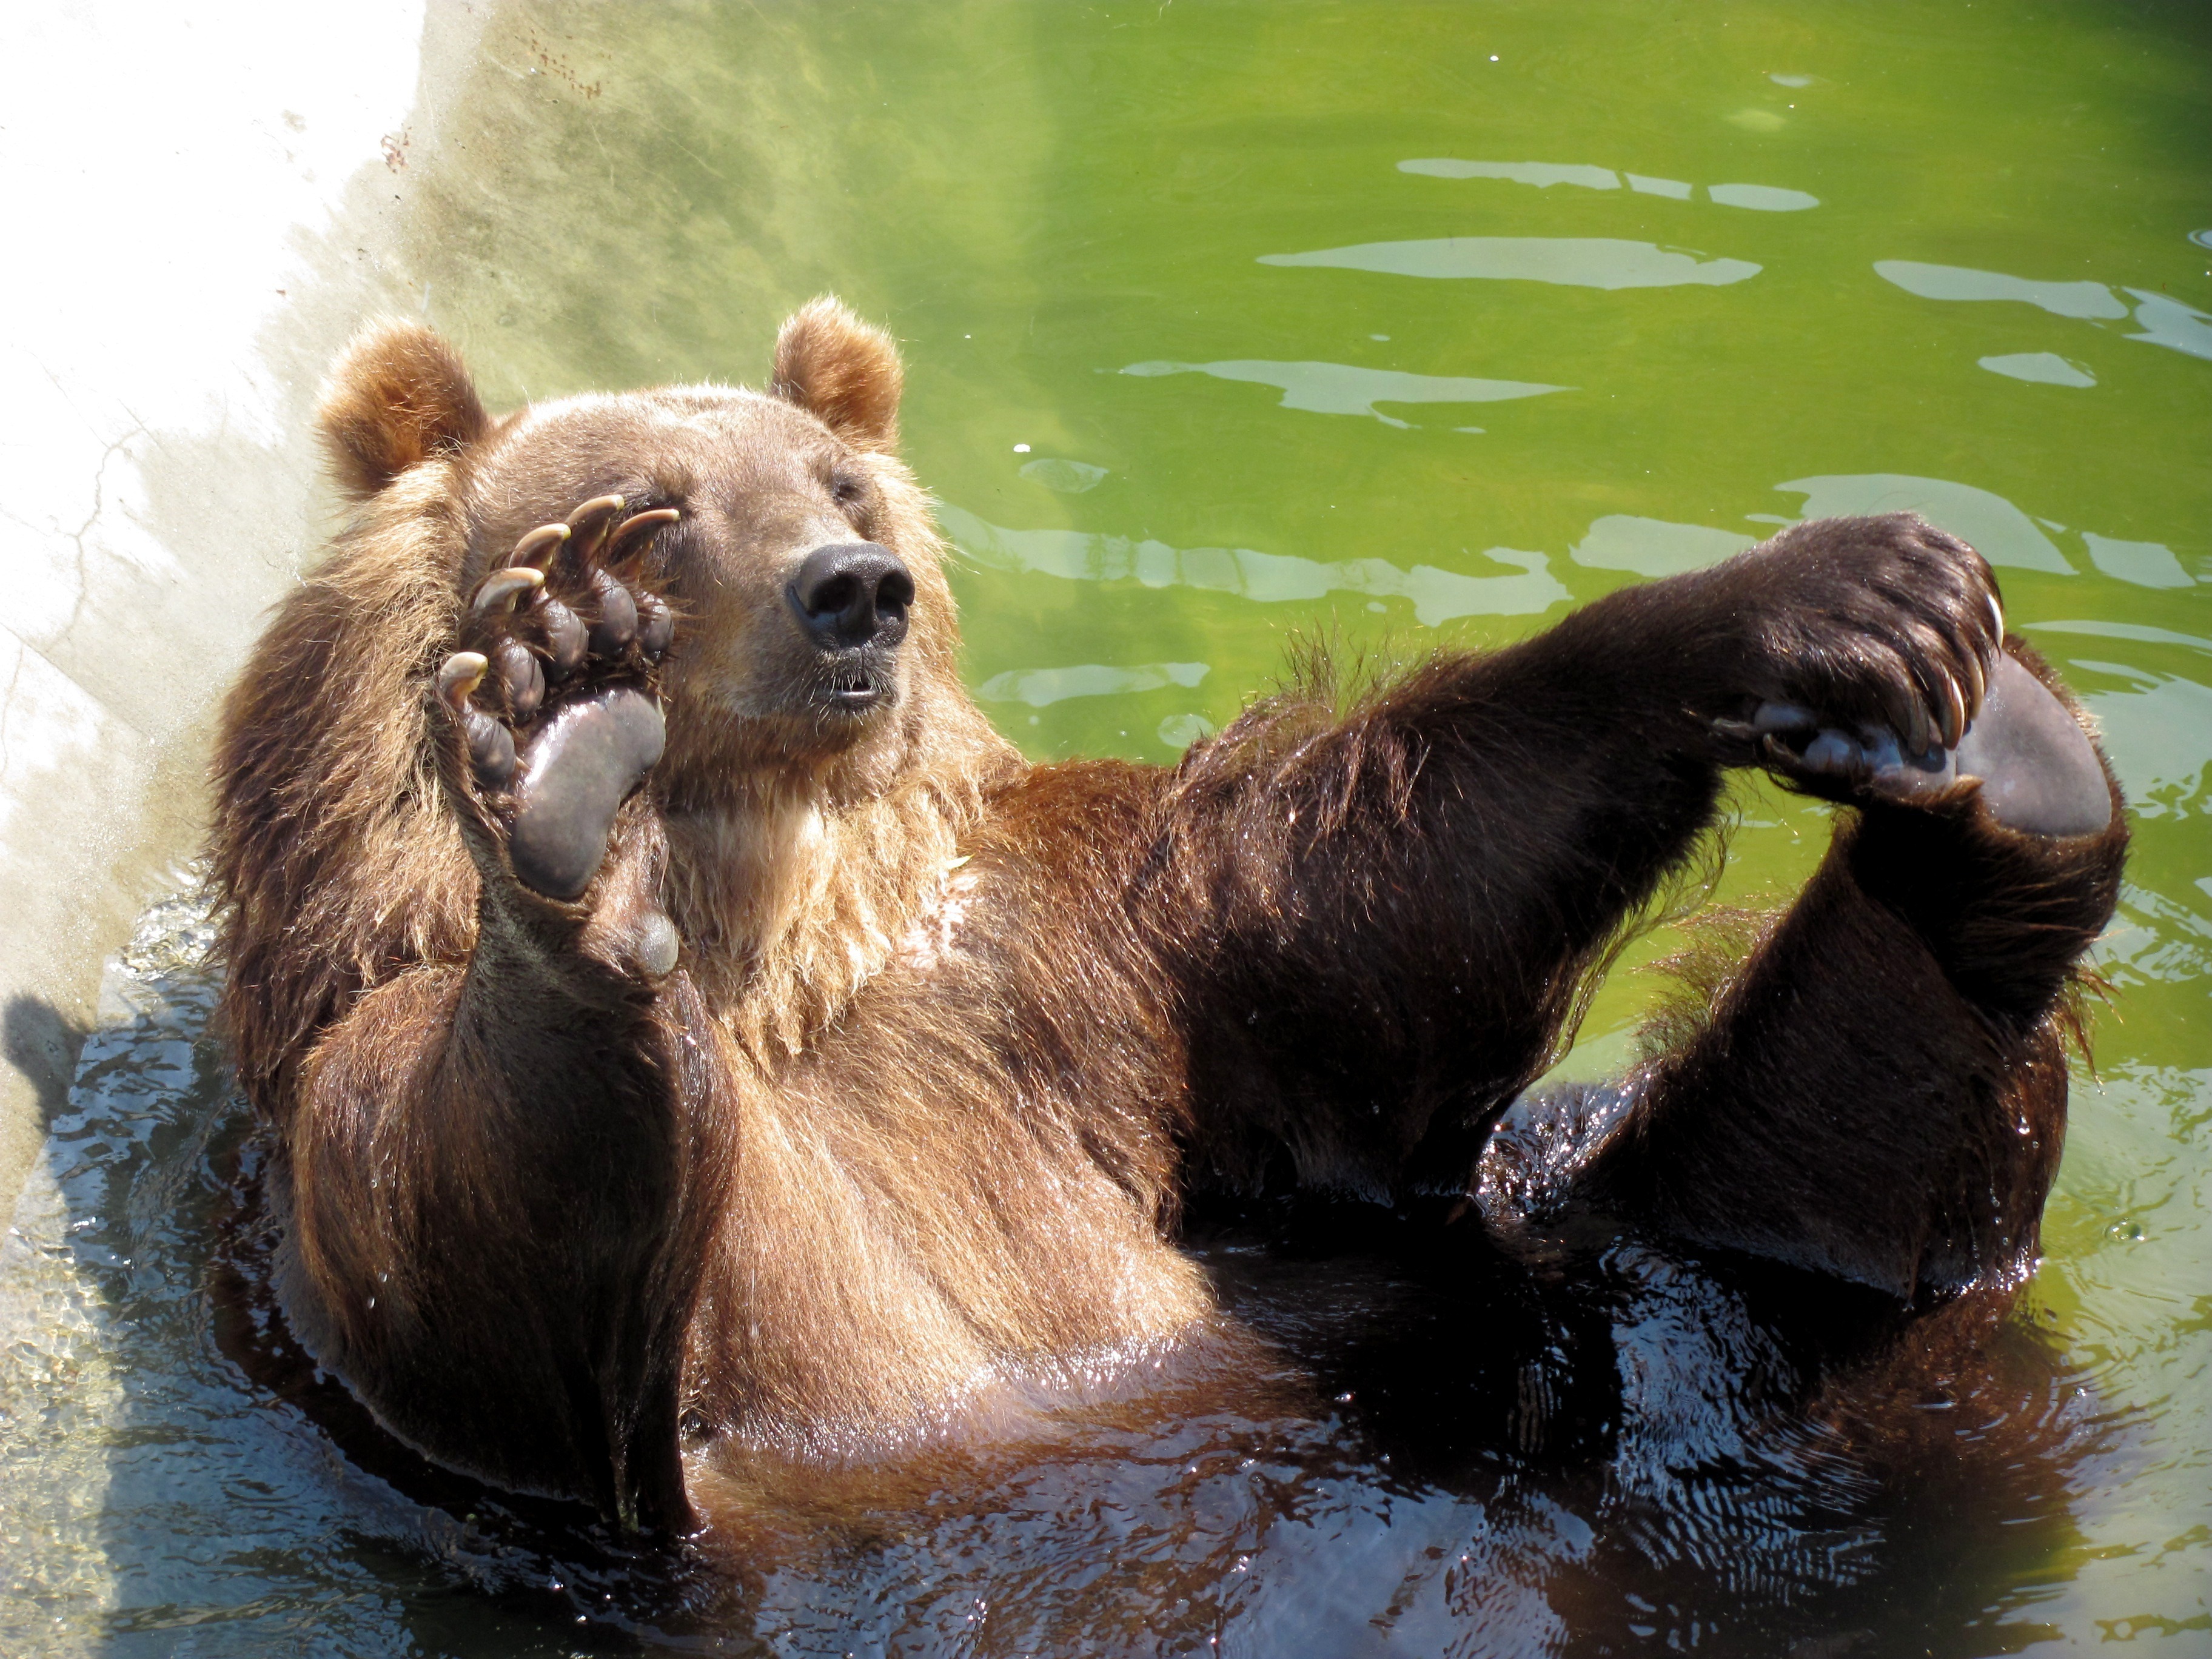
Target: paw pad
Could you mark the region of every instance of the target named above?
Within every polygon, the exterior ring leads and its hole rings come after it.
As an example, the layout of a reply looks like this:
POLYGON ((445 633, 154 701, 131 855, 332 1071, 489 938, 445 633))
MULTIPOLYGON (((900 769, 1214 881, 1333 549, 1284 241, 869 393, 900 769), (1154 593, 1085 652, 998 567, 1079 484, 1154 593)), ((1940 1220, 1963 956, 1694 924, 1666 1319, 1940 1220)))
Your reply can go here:
POLYGON ((608 495, 586 502, 563 521, 535 528, 518 541, 507 563, 482 579, 470 601, 460 650, 438 670, 435 691, 455 720, 484 815, 505 832, 512 867, 526 885, 556 898, 579 897, 597 872, 616 811, 660 757, 665 732, 653 681, 673 639, 676 618, 666 601, 643 584, 636 568, 654 534, 681 517, 673 507, 627 514, 623 497, 608 495))
POLYGON ((2111 795, 2094 747, 2070 712, 2027 668, 2009 655, 2000 655, 1986 679, 1985 692, 1972 719, 1948 747, 1932 743, 1917 753, 1908 751, 1893 729, 1864 723, 1850 729, 1825 723, 1802 706, 1774 702, 1760 704, 1749 724, 1770 763, 1801 780, 1832 781, 1905 804, 1938 795, 1965 778, 1980 781, 1982 802, 1998 823, 2023 833, 2061 837, 2098 833, 2111 822, 2111 795))

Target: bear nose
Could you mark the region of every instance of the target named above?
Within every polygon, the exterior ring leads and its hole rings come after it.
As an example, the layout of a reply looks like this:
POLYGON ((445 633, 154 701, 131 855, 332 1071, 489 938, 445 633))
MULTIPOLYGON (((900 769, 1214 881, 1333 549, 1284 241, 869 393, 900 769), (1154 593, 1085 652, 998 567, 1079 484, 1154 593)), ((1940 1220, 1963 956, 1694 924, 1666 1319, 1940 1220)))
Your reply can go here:
POLYGON ((805 557, 788 587, 788 602, 824 650, 895 646, 902 639, 916 587, 908 570, 890 550, 873 544, 840 544, 817 547, 805 557))

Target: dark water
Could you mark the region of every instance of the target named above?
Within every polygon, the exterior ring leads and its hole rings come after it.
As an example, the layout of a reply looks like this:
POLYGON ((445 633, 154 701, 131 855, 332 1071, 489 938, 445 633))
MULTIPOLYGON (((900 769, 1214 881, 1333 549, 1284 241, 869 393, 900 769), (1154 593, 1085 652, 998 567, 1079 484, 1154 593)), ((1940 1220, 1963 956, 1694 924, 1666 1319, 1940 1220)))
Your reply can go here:
MULTIPOLYGON (((764 1556, 727 1606, 546 1542, 529 1516, 422 1489, 234 1355, 206 1279, 244 1126, 204 1021, 214 984, 189 901, 154 914, 124 962, 0 1258, 0 1651, 553 1653, 668 1644, 803 1652, 1991 1653, 2137 1639, 2175 1653, 2212 1644, 2212 28, 2191 6, 1188 4, 493 9, 470 72, 421 122, 446 148, 362 187, 409 192, 410 280, 499 400, 663 380, 761 375, 777 318, 825 287, 892 325, 908 357, 908 449, 957 544, 970 681, 1006 730, 1037 756, 1103 751, 1163 761, 1267 682, 1297 630, 1389 652, 1507 641, 1621 583, 1705 562, 1798 515, 1916 506, 1996 562, 2010 617, 2087 696, 2134 802, 2136 848, 2121 913, 2098 953, 2110 992, 2045 1228, 2047 1260, 2014 1318, 1987 1338, 1996 1376, 1960 1396, 1903 1371, 1780 1437, 1710 1410, 1712 1377, 1802 1378, 1809 1361, 1762 1336, 1763 1287, 1626 1249, 1576 1260, 1574 1283, 1515 1301, 1510 1329, 1471 1328, 1448 1284, 1378 1239, 1349 1261, 1289 1261, 1206 1245, 1231 1303, 1277 1342, 1285 1390, 1268 1410, 1095 1412, 1023 1455, 935 1471, 939 1485, 764 1556), (1526 1377, 1551 1439, 1524 1444, 1522 1361, 1558 1352, 1526 1377)), ((1786 894, 1826 841, 1820 810, 1747 787, 1722 899, 1786 894)), ((1601 994, 1567 1071, 1595 1076, 1620 1063, 1652 988, 1625 970, 1601 994)))
POLYGON ((1782 1651, 1801 1638, 1848 1638, 1841 1651, 1984 1652, 2035 1638, 2038 1575, 2080 1538, 2069 1494, 2122 1468, 2102 1407, 2031 1322, 1968 1322, 1985 1356, 1961 1382, 1940 1327, 1915 1334, 1905 1363, 1803 1413, 1762 1409, 1819 1374, 1825 1357, 1783 1306, 1817 1292, 1622 1243, 1565 1255, 1549 1271, 1407 1250, 1379 1218, 1346 1239, 1343 1217, 1310 1218, 1286 1250, 1260 1251, 1219 1231, 1197 1243, 1235 1315, 1265 1340, 1267 1357, 1242 1389, 1186 1388, 1058 1415, 1041 1438, 934 1459, 894 1486, 860 1471, 824 1480, 823 1514, 763 1539, 736 1578, 624 1557, 568 1513, 526 1508, 431 1472, 365 1427, 211 1262, 252 1255, 239 1206, 256 1148, 208 1020, 217 987, 203 911, 186 896, 152 912, 106 988, 112 1022, 90 1038, 49 1162, 6 1240, 9 1313, 0 1505, 8 1518, 11 1652, 522 1654, 660 1650, 801 1653, 1630 1653, 1666 1638, 1723 1654, 1782 1651))

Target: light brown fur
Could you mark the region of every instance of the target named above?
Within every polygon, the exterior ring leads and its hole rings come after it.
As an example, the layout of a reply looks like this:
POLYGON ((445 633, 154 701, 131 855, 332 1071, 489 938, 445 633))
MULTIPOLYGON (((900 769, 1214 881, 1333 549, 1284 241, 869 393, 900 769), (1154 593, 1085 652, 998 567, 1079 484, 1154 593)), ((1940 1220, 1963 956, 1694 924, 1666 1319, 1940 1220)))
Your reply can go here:
MULTIPOLYGON (((872 1458, 1140 1377, 1223 1335, 1203 1277, 1171 1241, 1188 1192, 1316 1189, 1463 1212, 1485 1139, 1553 1048, 1595 964, 1711 822, 1723 763, 1714 724, 1774 696, 1880 720, 1911 678, 1960 677, 1994 650, 1988 568, 1966 548, 1907 518, 1805 526, 1723 567, 1611 596, 1510 652, 1437 658, 1335 709, 1324 687, 1286 691, 1170 770, 1097 761, 1031 769, 991 729, 960 684, 955 613, 924 495, 894 454, 898 362, 888 338, 823 300, 785 327, 770 395, 711 386, 571 399, 487 421, 450 350, 410 324, 365 334, 337 368, 323 429, 358 514, 276 619, 226 707, 212 854, 232 973, 224 1006, 246 1089, 273 1131, 279 1290, 298 1334, 403 1438, 483 1479, 670 1527, 724 1518, 791 1462, 872 1458), (637 579, 678 612, 675 643, 652 682, 666 706, 666 752, 617 817, 599 876, 571 902, 519 881, 433 680, 464 639, 466 598, 531 530, 606 493, 679 508, 637 579), (854 717, 809 691, 822 655, 794 617, 796 571, 811 551, 862 543, 896 556, 915 588, 888 694, 854 717), (673 971, 647 968, 638 941, 665 915, 682 943, 673 971)), ((1876 805, 1817 889, 1810 974, 1877 1077, 1899 1022, 1858 939, 1952 995, 1911 1053, 1958 1105, 1934 1152, 1993 1173, 2020 1224, 1913 1258, 1937 1267, 1893 1286, 1906 1299, 2020 1270, 2051 1158, 2021 1163, 1987 1102, 2033 1098, 2053 1155, 2064 1096, 2045 1052, 2069 967, 2109 911, 2124 830, 2052 848, 1990 826, 1966 787, 1928 811, 1876 805), (1911 920, 1882 907, 1906 867, 1960 898, 1911 920)), ((1569 1148, 1540 1123, 1523 1136, 1530 1164, 1599 1171, 1607 1200, 1691 1237, 1775 1183, 1806 1126, 1842 1123, 1815 1089, 1750 1135, 1723 1057, 1755 1046, 1781 1077, 1826 1039, 1751 1002, 1695 1049, 1659 1134, 1569 1148), (1698 1203, 1668 1187, 1677 1141, 1698 1203)), ((1950 1198, 1881 1161, 1881 1115, 1920 1110, 1876 1089, 1853 1099, 1854 1184, 1800 1170, 1808 1207, 1725 1242, 1864 1282, 1869 1242, 1947 1227, 1950 1198)))
MULTIPOLYGON (((1163 1340, 1200 1320, 1208 1304, 1194 1269, 1161 1241, 1154 1222, 1169 1200, 1161 1167, 1134 1194, 1103 1174, 1067 1101, 1011 1092, 1001 1065, 934 1006, 933 982, 957 973, 964 868, 993 792, 1023 769, 962 690, 942 551, 911 475, 886 453, 896 382, 881 383, 886 343, 825 301, 796 317, 778 347, 777 386, 828 398, 822 422, 783 401, 711 387, 537 409, 489 428, 465 459, 422 443, 277 620, 232 702, 216 864, 229 890, 230 1022, 252 1094, 284 1135, 303 1322, 343 1352, 375 1348, 380 1322, 358 1287, 383 1284, 385 1318, 422 1275, 406 1255, 439 1229, 438 1211, 485 1202, 484 1182, 511 1123, 441 1114, 435 1130, 374 1105, 452 1020, 477 933, 481 884, 443 797, 426 680, 458 638, 461 594, 546 507, 595 493, 608 454, 650 454, 646 485, 696 497, 708 447, 737 438, 754 495, 732 494, 744 536, 769 539, 805 508, 761 482, 811 429, 857 439, 833 447, 877 492, 869 533, 904 557, 921 588, 896 718, 842 748, 770 710, 774 690, 732 678, 750 627, 779 614, 773 568, 720 572, 724 584, 769 583, 738 603, 684 591, 684 647, 668 674, 672 741, 651 792, 667 852, 654 892, 684 939, 682 1036, 703 1087, 685 1103, 692 1135, 736 1150, 692 1197, 711 1220, 684 1366, 683 1399, 740 1443, 862 1449, 922 1430, 982 1389, 1163 1340), (818 1039, 842 1019, 880 1033, 858 1063, 827 1064, 818 1039)), ((420 364, 447 362, 427 335, 403 325, 364 337, 338 369, 325 428, 344 477, 368 483, 411 439, 414 404, 404 398, 400 438, 362 434, 359 409, 420 364)), ((1121 1165, 1159 1164, 1159 1153, 1129 1148, 1121 1165)), ((488 1106, 501 1090, 478 1077, 470 1091, 488 1106)))

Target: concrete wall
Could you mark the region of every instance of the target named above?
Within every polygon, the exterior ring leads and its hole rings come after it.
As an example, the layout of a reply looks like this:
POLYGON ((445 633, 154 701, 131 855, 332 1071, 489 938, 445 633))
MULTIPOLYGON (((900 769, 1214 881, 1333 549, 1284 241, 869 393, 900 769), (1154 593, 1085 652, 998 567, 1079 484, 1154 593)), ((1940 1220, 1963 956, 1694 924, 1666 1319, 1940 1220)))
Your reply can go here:
POLYGON ((0 359, 0 1214, 6 1213, 64 1092, 106 959, 151 898, 183 880, 204 820, 204 770, 215 702, 274 600, 329 526, 307 421, 324 367, 365 314, 422 310, 428 296, 404 274, 412 167, 439 146, 443 97, 471 65, 483 27, 468 5, 374 0, 342 9, 124 6, 31 9, 11 27, 9 104, 0 138, 11 249, 0 276, 7 321, 0 359))

